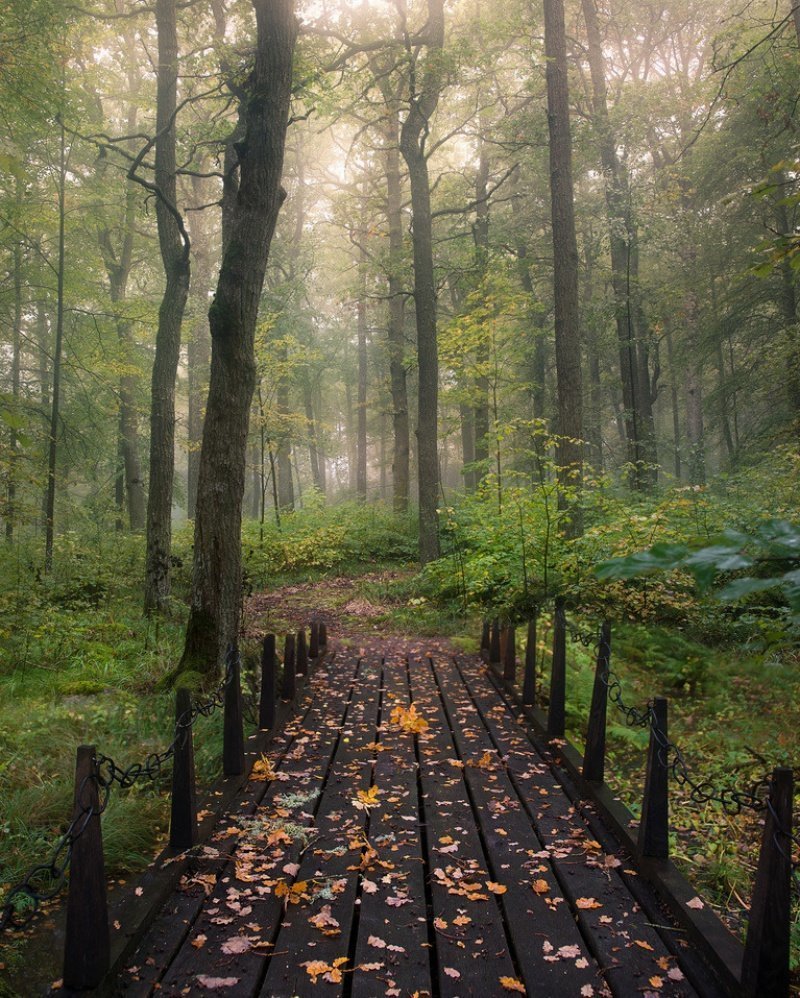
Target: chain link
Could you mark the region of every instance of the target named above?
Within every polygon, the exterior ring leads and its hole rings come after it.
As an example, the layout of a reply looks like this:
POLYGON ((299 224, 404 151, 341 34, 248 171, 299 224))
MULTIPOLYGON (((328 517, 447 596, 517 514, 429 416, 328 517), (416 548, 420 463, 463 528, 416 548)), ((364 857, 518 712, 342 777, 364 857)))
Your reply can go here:
POLYGON ((162 767, 185 741, 198 718, 211 716, 224 702, 226 689, 234 674, 234 667, 238 659, 238 651, 231 645, 226 656, 226 667, 223 679, 208 701, 194 704, 176 720, 174 739, 163 752, 149 754, 144 763, 134 763, 124 769, 118 766, 111 757, 100 754, 95 757, 95 772, 83 780, 78 791, 77 800, 80 809, 56 843, 48 861, 31 867, 22 880, 10 889, 0 909, 0 936, 7 929, 20 930, 29 924, 38 912, 42 903, 55 897, 64 887, 75 841, 84 833, 92 817, 102 814, 107 806, 112 786, 115 782, 123 789, 129 788, 141 778, 155 780, 160 775, 162 767), (98 784, 99 806, 85 806, 82 802, 86 786, 90 780, 98 784))
POLYGON ((108 791, 106 787, 98 805, 85 806, 82 802, 87 783, 96 779, 94 775, 84 778, 78 791, 76 810, 79 806, 81 811, 74 816, 64 833, 56 843, 48 861, 31 867, 23 879, 10 890, 0 910, 0 934, 8 928, 19 930, 28 925, 37 914, 42 902, 52 899, 60 892, 66 881, 66 873, 71 860, 73 845, 85 831, 92 817, 102 814, 108 804, 108 791))
POLYGON ((676 784, 688 792, 688 801, 694 804, 718 803, 727 815, 736 816, 746 809, 758 813, 769 811, 777 825, 773 839, 775 847, 790 865, 793 886, 796 895, 800 898, 800 859, 794 860, 792 854, 784 849, 780 839, 786 839, 800 852, 800 834, 792 834, 781 827, 769 797, 771 778, 766 776, 755 782, 750 790, 742 790, 732 786, 717 788, 711 780, 696 781, 690 773, 685 757, 679 747, 666 736, 659 725, 652 700, 644 710, 626 704, 623 699, 621 683, 610 667, 610 657, 608 647, 604 645, 601 628, 596 634, 580 630, 567 622, 567 626, 574 643, 579 643, 587 648, 595 646, 598 661, 602 660, 604 665, 600 677, 606 688, 608 697, 625 716, 626 723, 630 726, 649 727, 657 745, 661 764, 668 768, 676 784))

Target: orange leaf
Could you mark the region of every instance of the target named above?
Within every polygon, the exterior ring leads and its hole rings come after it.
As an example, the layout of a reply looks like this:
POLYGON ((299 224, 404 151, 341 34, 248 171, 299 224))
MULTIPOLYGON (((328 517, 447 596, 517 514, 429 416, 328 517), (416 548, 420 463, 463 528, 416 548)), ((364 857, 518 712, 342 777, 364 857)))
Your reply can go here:
POLYGON ((500 977, 499 980, 501 984, 506 991, 515 992, 526 994, 526 988, 517 978, 507 977, 500 977))

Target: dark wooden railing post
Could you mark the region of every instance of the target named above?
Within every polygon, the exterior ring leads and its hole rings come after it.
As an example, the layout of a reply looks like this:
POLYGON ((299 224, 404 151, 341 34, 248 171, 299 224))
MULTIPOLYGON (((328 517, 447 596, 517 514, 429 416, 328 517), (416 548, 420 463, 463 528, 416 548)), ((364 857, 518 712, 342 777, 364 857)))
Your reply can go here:
POLYGON ((532 706, 535 702, 536 688, 537 622, 537 616, 535 612, 533 617, 528 622, 523 689, 523 704, 532 706))
POLYGON ((319 622, 319 641, 320 649, 321 653, 327 649, 327 625, 323 622, 319 622))
POLYGON ((238 775, 244 773, 244 741, 240 676, 240 661, 236 645, 231 645, 228 650, 227 661, 231 673, 225 688, 223 731, 223 772, 225 776, 238 775))
POLYGON ((296 671, 297 675, 304 676, 308 676, 308 652, 306 634, 305 629, 301 628, 297 633, 296 644, 296 671))
POLYGON ((650 737, 644 793, 638 839, 638 846, 642 856, 666 860, 669 855, 669 815, 668 786, 669 782, 668 735, 668 700, 663 697, 655 697, 652 703, 650 737))
POLYGON ((480 644, 480 650, 479 655, 483 662, 488 662, 490 643, 490 624, 488 620, 483 620, 482 625, 480 644))
POLYGON ((313 620, 310 625, 309 656, 312 661, 316 661, 319 656, 319 623, 315 620, 313 620))
POLYGON ((263 640, 261 663, 261 684, 259 710, 259 729, 270 730, 275 726, 276 712, 276 639, 274 634, 267 634, 263 640))
POLYGON ((283 678, 282 691, 281 695, 283 700, 290 701, 294 699, 296 695, 296 661, 295 636, 292 632, 285 636, 283 678))
POLYGON ((748 998, 768 995, 783 998, 789 995, 790 973, 790 937, 791 915, 793 771, 789 768, 776 768, 773 773, 761 847, 752 898, 741 978, 742 992, 748 998))
POLYGON ((513 625, 509 625, 506 632, 506 640, 503 661, 503 676, 504 680, 513 684, 516 680, 516 655, 515 628, 513 625))
POLYGON ((565 733, 566 666, 566 619, 563 598, 558 598, 555 603, 553 649, 550 690, 550 700, 548 714, 547 735, 549 739, 563 738, 565 733))
POLYGON ((501 648, 500 627, 499 622, 496 618, 492 623, 491 627, 489 651, 489 666, 499 666, 501 659, 501 648))
POLYGON ((593 782, 604 783, 608 690, 608 674, 610 666, 611 640, 610 623, 604 620, 601 629, 596 664, 593 692, 588 724, 582 772, 585 779, 593 782))
POLYGON ((197 815, 193 735, 191 725, 191 695, 187 688, 179 688, 176 693, 175 726, 175 735, 176 741, 173 762, 170 831, 169 842, 172 847, 181 850, 190 848, 197 843, 197 815))
POLYGON ((83 745, 77 749, 73 819, 76 823, 76 831, 80 831, 86 812, 92 812, 83 830, 72 842, 65 940, 63 982, 65 988, 78 991, 97 987, 108 971, 110 963, 110 947, 104 863, 95 747, 83 745))

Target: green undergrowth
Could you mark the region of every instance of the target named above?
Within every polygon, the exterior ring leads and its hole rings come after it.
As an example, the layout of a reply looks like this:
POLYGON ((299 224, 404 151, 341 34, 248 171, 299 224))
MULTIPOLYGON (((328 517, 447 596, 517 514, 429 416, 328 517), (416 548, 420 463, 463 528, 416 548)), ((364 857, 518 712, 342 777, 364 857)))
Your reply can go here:
MULTIPOLYGON (((709 489, 675 489, 646 498, 627 495, 601 481, 584 501, 586 533, 575 543, 561 540, 551 487, 504 483, 502 510, 491 478, 479 494, 462 498, 442 511, 444 557, 420 572, 415 569, 415 522, 379 504, 326 505, 318 496, 278 524, 244 524, 245 590, 259 593, 284 587, 253 624, 280 632, 312 609, 324 610, 346 641, 368 633, 447 638, 463 651, 476 652, 482 615, 524 621, 537 604, 548 605, 558 593, 567 597, 570 618, 585 631, 607 616, 613 625, 613 660, 626 701, 642 705, 659 692, 670 698, 670 731, 698 778, 748 787, 778 763, 797 764, 800 660, 776 597, 760 592, 737 604, 721 604, 713 590, 701 594, 685 573, 600 582, 592 571, 597 562, 643 549, 658 542, 706 545, 727 525, 743 531, 768 515, 788 517, 797 504, 797 463, 787 455, 772 455, 777 471, 769 493, 758 469, 709 489), (768 493, 771 510, 758 506, 768 493)), ((167 620, 146 620, 140 611, 144 539, 108 531, 59 537, 52 576, 41 575, 41 539, 16 542, 0 565, 0 890, 47 855, 70 818, 75 747, 88 742, 124 766, 168 745, 172 724, 172 697, 161 688, 180 656, 191 570, 191 524, 174 531, 173 612, 167 620)), ((727 818, 716 805, 689 806, 673 794, 674 854, 699 893, 738 928, 750 893, 760 829, 753 817, 727 818)), ((114 793, 103 823, 109 875, 117 880, 149 861, 166 834, 168 768, 162 781, 114 793)), ((647 738, 610 707, 608 781, 634 812, 639 806, 647 738)), ((568 721, 572 741, 581 745, 592 690, 592 651, 569 642, 568 721)), ((200 782, 212 781, 220 758, 220 717, 198 721, 196 743, 200 782)), ((547 675, 552 628, 546 613, 539 620, 540 659, 547 675)))
MULTIPOLYGON (((797 766, 797 731, 800 724, 800 654, 796 650, 779 655, 772 651, 749 652, 733 647, 710 648, 664 627, 624 624, 612 629, 612 668, 620 683, 623 703, 643 711, 651 697, 663 694, 669 701, 669 739, 681 749, 692 780, 715 788, 752 789, 777 766, 797 766)), ((688 791, 672 783, 670 796, 671 854, 701 898, 717 910, 735 933, 744 934, 763 827, 753 811, 731 816, 717 803, 691 803, 688 791)), ((647 729, 629 725, 623 710, 608 702, 606 782, 637 818, 640 812, 648 741, 647 729)), ((567 737, 582 751, 594 679, 594 650, 569 641, 567 653, 567 737)), ((539 654, 539 702, 546 708, 551 652, 548 619, 540 627, 539 654)), ((800 969, 800 909, 795 905, 792 930, 794 970, 800 969)))

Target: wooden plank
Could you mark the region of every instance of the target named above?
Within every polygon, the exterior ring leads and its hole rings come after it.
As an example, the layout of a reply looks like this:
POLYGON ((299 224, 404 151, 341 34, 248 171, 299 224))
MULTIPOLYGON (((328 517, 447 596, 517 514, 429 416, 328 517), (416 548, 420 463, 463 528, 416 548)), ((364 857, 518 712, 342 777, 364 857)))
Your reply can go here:
POLYGON ((315 820, 318 837, 303 854, 297 874, 297 884, 306 884, 307 888, 297 896, 297 903, 287 904, 260 992, 261 996, 309 996, 316 993, 314 979, 303 962, 331 968, 327 973, 342 980, 326 980, 325 995, 343 994, 345 972, 351 969, 350 938, 359 881, 359 871, 369 852, 366 836, 367 811, 355 803, 358 793, 366 794, 371 786, 377 723, 381 667, 378 659, 363 661, 353 685, 353 696, 315 820))
MULTIPOLYGON (((192 939, 208 934, 197 922, 207 907, 207 893, 229 869, 228 860, 239 842, 239 834, 229 834, 239 828, 235 818, 237 814, 253 816, 264 798, 280 794, 286 787, 305 779, 297 771, 300 761, 297 754, 302 747, 305 768, 316 759, 316 770, 323 776, 342 721, 347 690, 330 679, 342 671, 342 662, 329 662, 316 676, 309 694, 303 701, 306 710, 277 737, 270 757, 290 782, 276 781, 272 784, 254 780, 247 784, 236 808, 230 810, 212 843, 212 851, 201 854, 184 875, 184 891, 170 898, 141 945, 129 962, 127 995, 149 995, 165 973, 179 974, 181 964, 186 966, 187 979, 192 980, 207 969, 206 956, 219 957, 212 947, 201 958, 200 950, 190 947, 189 932, 192 939), (318 759, 309 748, 309 736, 302 734, 307 730, 319 732, 319 740, 311 747, 319 752, 318 759), (183 945, 185 951, 174 971, 170 969, 183 945)), ((161 984, 159 993, 164 994, 167 989, 161 984)))
MULTIPOLYGON (((743 947, 723 924, 710 906, 698 909, 687 904, 698 894, 671 862, 638 857, 635 871, 621 868, 622 879, 652 924, 664 927, 662 937, 683 971, 701 994, 709 996, 739 996, 739 978, 743 947)), ((637 853, 635 822, 632 815, 606 785, 598 786, 582 779, 582 757, 572 745, 565 743, 554 746, 550 767, 596 837, 609 854, 620 846, 631 856, 637 853)), ((540 711, 523 705, 516 692, 484 672, 483 677, 512 713, 525 727, 526 734, 540 754, 546 756, 549 750, 546 740, 546 716, 540 711)), ((475 660, 470 663, 477 669, 481 664, 475 660)))
POLYGON ((430 725, 418 735, 418 744, 428 866, 431 871, 430 894, 434 917, 437 984, 441 996, 455 996, 467 993, 491 995, 501 993, 500 977, 517 978, 517 972, 510 955, 501 912, 494 894, 487 888, 488 864, 468 798, 461 768, 451 763, 458 758, 430 664, 427 660, 411 660, 409 664, 410 685, 414 706, 430 725), (449 851, 455 845, 457 853, 449 851))
POLYGON ((574 913, 564 901, 557 863, 548 853, 534 831, 530 817, 481 718, 464 685, 460 674, 452 662, 437 660, 434 664, 442 697, 459 756, 464 764, 464 774, 472 803, 486 847, 492 880, 503 887, 499 899, 504 912, 507 929, 524 982, 530 992, 540 989, 546 994, 600 994, 602 990, 601 970, 576 924, 574 913))
POLYGON ((498 703, 496 692, 474 663, 459 659, 460 671, 498 750, 507 760, 508 772, 529 812, 545 850, 550 856, 563 893, 575 911, 588 944, 603 967, 605 979, 615 994, 635 994, 654 977, 661 981, 659 994, 679 996, 694 995, 695 991, 686 979, 674 980, 677 965, 674 954, 643 912, 620 875, 633 861, 618 848, 609 853, 602 849, 594 830, 586 824, 552 771, 549 764, 530 742, 525 733, 503 703, 498 703), (600 907, 576 907, 579 898, 595 900, 600 907))
POLYGON ((410 702, 406 657, 395 656, 384 663, 379 744, 374 769, 374 783, 381 789, 380 806, 370 812, 368 834, 370 843, 378 852, 377 861, 391 864, 384 869, 376 864, 361 876, 358 927, 355 951, 351 998, 373 998, 391 987, 404 995, 431 993, 429 923, 425 892, 425 868, 421 844, 417 765, 414 736, 390 721, 394 707, 408 708, 410 702), (378 963, 376 969, 362 969, 378 963))

